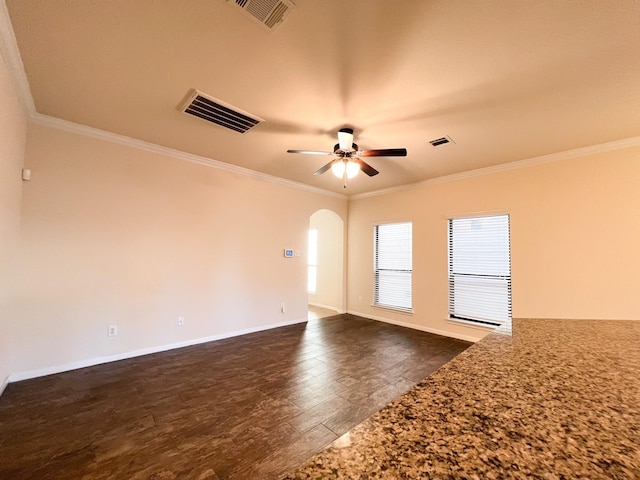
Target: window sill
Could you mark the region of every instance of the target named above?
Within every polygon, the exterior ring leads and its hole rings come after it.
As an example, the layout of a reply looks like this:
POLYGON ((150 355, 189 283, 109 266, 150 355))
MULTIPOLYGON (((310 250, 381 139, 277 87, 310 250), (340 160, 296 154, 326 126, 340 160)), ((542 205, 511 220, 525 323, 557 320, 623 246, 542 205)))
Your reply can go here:
POLYGON ((450 323, 460 325, 462 325, 473 328, 483 331, 488 332, 492 331, 501 326, 497 325, 489 325, 478 323, 472 321, 448 317, 446 320, 450 323))
POLYGON ((377 309, 394 312, 397 313, 408 315, 413 315, 413 310, 411 309, 395 308, 397 307, 386 306, 374 304, 372 304, 371 307, 377 309))

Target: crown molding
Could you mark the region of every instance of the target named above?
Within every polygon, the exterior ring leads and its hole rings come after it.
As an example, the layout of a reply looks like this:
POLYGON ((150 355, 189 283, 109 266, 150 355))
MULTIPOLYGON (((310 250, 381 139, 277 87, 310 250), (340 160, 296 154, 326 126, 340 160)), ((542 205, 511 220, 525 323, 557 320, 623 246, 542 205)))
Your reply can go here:
POLYGON ((237 166, 212 159, 169 148, 106 131, 45 115, 37 112, 17 43, 5 0, 0 0, 0 55, 6 64, 20 101, 30 122, 134 148, 167 156, 178 159, 248 176, 262 180, 295 188, 313 193, 340 199, 348 199, 347 195, 337 193, 237 166))
POLYGON ((178 150, 114 133, 41 114, 36 112, 31 116, 30 121, 33 123, 81 135, 154 153, 189 162, 207 166, 255 178, 273 183, 279 184, 322 195, 342 199, 348 199, 346 195, 333 192, 260 172, 246 168, 178 150))
POLYGON ((451 182, 474 177, 502 172, 549 163, 589 156, 594 154, 605 153, 617 150, 636 147, 640 147, 640 136, 628 138, 575 149, 507 163, 434 178, 419 182, 350 196, 349 199, 352 200, 383 195, 403 191, 415 189, 430 185, 451 182))
POLYGON ((5 0, 0 0, 0 54, 8 68, 20 100, 29 120, 35 123, 127 146, 168 156, 174 158, 233 172, 271 182, 335 198, 353 200, 415 189, 428 185, 456 181, 469 178, 570 159, 627 148, 640 146, 640 136, 546 155, 429 179, 424 181, 360 194, 346 195, 326 190, 200 156, 124 136, 41 114, 36 111, 35 105, 21 58, 5 0))
POLYGON ((11 21, 6 6, 5 0, 0 1, 0 55, 3 59, 9 70, 11 79, 18 94, 18 98, 24 109, 30 119, 36 112, 34 100, 31 94, 29 85, 20 54, 11 21))

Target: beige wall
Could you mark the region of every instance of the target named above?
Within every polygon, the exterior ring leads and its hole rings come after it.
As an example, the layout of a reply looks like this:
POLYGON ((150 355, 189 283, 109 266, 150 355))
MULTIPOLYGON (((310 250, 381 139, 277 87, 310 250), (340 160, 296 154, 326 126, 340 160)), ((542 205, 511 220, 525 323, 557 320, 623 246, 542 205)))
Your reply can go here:
POLYGON ((189 162, 40 125, 30 125, 25 163, 32 169, 32 180, 24 188, 19 290, 12 304, 12 316, 17 320, 13 339, 17 349, 12 372, 29 372, 179 343, 306 320, 307 306, 306 277, 306 254, 289 259, 283 257, 283 248, 306 250, 310 214, 325 207, 346 218, 347 200, 189 162), (107 337, 107 327, 117 323, 119 336, 107 337), (185 326, 177 327, 178 316, 185 317, 185 326), (280 303, 286 303, 286 312, 281 314, 280 303))
POLYGON ((20 378, 103 360, 306 319, 306 243, 311 214, 324 208, 348 220, 348 312, 468 339, 481 338, 486 332, 447 321, 447 218, 461 214, 510 213, 514 317, 639 319, 640 313, 637 291, 640 281, 640 214, 640 147, 451 181, 435 182, 401 192, 350 200, 319 194, 35 124, 29 127, 25 166, 33 170, 32 182, 20 183, 25 122, 11 89, 0 82, 2 101, 14 110, 2 109, 2 195, 3 260, 14 260, 20 271, 3 270, 3 280, 11 277, 11 303, 3 306, 0 358, 0 381, 10 373, 20 378), (410 316, 372 307, 372 228, 375 222, 408 220, 414 224, 414 314, 410 316), (283 248, 301 249, 302 256, 284 259, 283 248), (107 338, 107 326, 117 323, 120 335, 107 338), (20 249, 12 251, 20 224, 20 249), (185 326, 177 327, 177 317, 185 316, 185 326), (288 305, 284 314, 279 311, 282 301, 288 305), (22 212, 18 211, 22 189, 22 212))
POLYGON ((26 138, 26 118, 10 79, 9 71, 0 52, 0 394, 10 373, 11 351, 12 346, 11 331, 14 321, 7 314, 8 299, 12 285, 15 254, 18 242, 20 221, 20 209, 22 190, 21 170, 23 166, 24 149, 26 138))
POLYGON ((318 230, 317 289, 315 294, 309 295, 310 304, 343 312, 345 308, 344 293, 344 272, 345 230, 343 219, 334 212, 326 210, 320 210, 311 216, 309 228, 318 230))
POLYGON ((447 321, 447 217, 477 213, 509 213, 511 221, 513 312, 514 318, 640 319, 640 255, 640 147, 616 151, 446 182, 426 184, 418 188, 389 194, 352 200, 349 207, 348 290, 348 310, 430 330, 446 332, 464 338, 480 338, 484 332, 447 321), (414 314, 410 316, 371 307, 372 299, 372 226, 376 221, 413 221, 414 243, 414 314))

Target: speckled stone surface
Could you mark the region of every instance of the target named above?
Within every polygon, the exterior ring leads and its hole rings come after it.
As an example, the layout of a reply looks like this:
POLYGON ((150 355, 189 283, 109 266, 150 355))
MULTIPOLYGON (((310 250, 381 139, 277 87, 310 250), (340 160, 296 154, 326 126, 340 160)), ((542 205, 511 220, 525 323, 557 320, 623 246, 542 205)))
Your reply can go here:
POLYGON ((640 321, 550 320, 521 319, 514 321, 512 336, 493 333, 464 352, 398 399, 350 431, 283 479, 495 479, 523 478, 532 479, 640 479, 640 321))

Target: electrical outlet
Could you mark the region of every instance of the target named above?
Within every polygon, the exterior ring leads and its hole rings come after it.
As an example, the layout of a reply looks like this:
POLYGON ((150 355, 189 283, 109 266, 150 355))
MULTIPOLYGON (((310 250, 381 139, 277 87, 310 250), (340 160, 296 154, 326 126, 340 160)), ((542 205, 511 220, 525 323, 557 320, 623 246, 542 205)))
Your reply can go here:
POLYGON ((281 313, 284 314, 286 310, 285 303, 281 303, 281 313))
POLYGON ((108 336, 117 336, 118 332, 118 328, 117 325, 110 325, 108 328, 108 336))
POLYGON ((363 299, 363 297, 361 296, 358 297, 358 302, 361 303, 362 303, 363 299))
POLYGON ((179 316, 181 317, 178 317, 177 325, 179 326, 183 326, 185 320, 183 316, 179 316))

